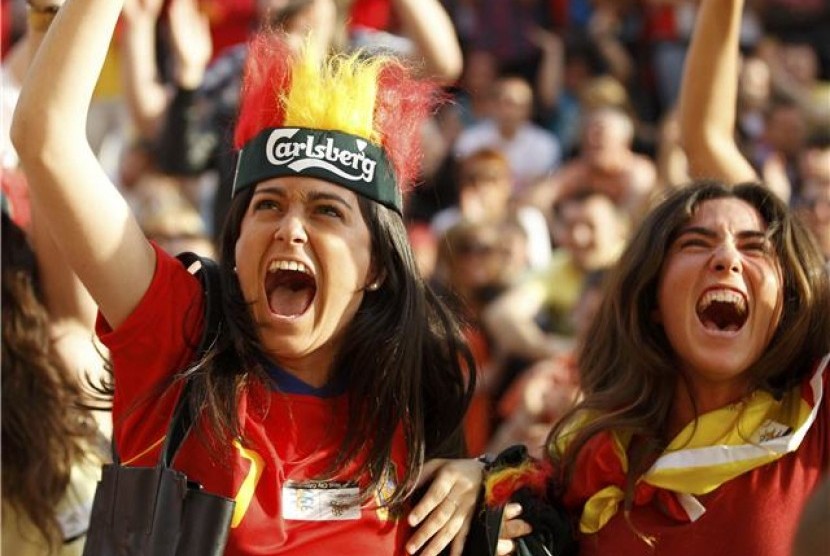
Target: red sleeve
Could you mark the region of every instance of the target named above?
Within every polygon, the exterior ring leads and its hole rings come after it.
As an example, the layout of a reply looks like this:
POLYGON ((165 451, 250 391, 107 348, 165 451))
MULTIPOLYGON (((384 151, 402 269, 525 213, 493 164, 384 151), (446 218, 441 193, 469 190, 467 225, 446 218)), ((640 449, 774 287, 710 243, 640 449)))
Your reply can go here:
POLYGON ((179 389, 172 390, 167 387, 173 374, 186 367, 191 360, 203 326, 203 303, 201 285, 198 279, 189 273, 179 261, 154 245, 157 261, 153 279, 147 292, 129 317, 113 331, 99 313, 96 330, 103 344, 109 349, 114 373, 115 391, 113 406, 113 429, 121 462, 152 466, 155 460, 149 456, 157 453, 156 445, 163 436, 179 389))

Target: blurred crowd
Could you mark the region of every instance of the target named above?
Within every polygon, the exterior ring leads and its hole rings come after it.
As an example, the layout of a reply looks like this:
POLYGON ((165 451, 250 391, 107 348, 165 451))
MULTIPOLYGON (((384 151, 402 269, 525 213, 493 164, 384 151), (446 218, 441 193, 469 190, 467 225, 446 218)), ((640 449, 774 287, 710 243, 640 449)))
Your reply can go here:
MULTIPOLYGON (((216 257, 215 240, 229 201, 236 159, 230 142, 248 36, 263 24, 282 29, 299 42, 312 39, 322 52, 360 49, 397 55, 415 65, 424 77, 444 83, 447 98, 424 131, 420 186, 407 194, 406 216, 421 270, 466 318, 468 339, 479 363, 480 387, 467 421, 469 452, 495 451, 520 441, 538 453, 553 422, 580 396, 574 358, 594 311, 604 274, 623 250, 630 232, 654 200, 689 181, 675 110, 686 48, 695 19, 695 0, 128 0, 99 85, 88 125, 89 138, 109 176, 123 189, 148 236, 171 253, 188 250, 216 257)), ((791 205, 810 226, 830 262, 830 4, 824 0, 750 0, 743 21, 736 137, 765 183, 791 205)), ((30 227, 26 184, 8 137, 9 118, 34 47, 24 0, 2 0, 2 179, 4 208, 24 231, 30 227)))

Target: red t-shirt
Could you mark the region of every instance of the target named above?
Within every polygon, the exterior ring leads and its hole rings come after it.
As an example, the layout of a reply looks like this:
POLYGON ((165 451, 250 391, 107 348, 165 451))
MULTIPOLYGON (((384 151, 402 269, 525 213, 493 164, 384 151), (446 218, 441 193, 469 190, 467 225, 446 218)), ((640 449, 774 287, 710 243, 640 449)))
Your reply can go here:
MULTIPOLYGON (((346 509, 331 503, 330 493, 353 493, 360 479, 347 474, 324 484, 310 485, 308 480, 323 471, 335 456, 344 432, 348 408, 346 396, 315 389, 277 367, 269 370, 276 388, 253 387, 240 401, 239 415, 248 444, 244 448, 235 442, 215 442, 215 448, 207 448, 193 429, 173 465, 208 490, 237 500, 226 555, 271 555, 300 554, 304 556, 404 554, 403 546, 410 533, 404 518, 395 519, 374 503, 346 509), (309 517, 317 506, 323 508, 314 520, 309 517)), ((139 466, 153 466, 156 461, 178 391, 158 393, 173 373, 188 363, 202 327, 202 296, 200 283, 176 260, 157 248, 157 265, 151 286, 129 318, 113 332, 99 316, 98 333, 112 355, 116 388, 113 412, 115 437, 122 463, 139 466)), ((406 452, 403 435, 399 432, 394 441, 393 456, 395 472, 390 475, 399 481, 406 452)), ((390 492, 385 489, 373 498, 380 499, 390 492)))
POLYGON ((707 510, 695 522, 681 523, 667 516, 660 508, 656 496, 649 505, 633 507, 630 514, 631 523, 638 533, 654 538, 655 545, 652 551, 627 522, 622 511, 618 511, 598 533, 581 537, 581 556, 599 555, 632 556, 648 555, 661 556, 789 556, 801 509, 809 496, 830 470, 830 401, 828 397, 830 382, 830 369, 826 369, 823 376, 824 394, 816 419, 797 450, 775 461, 745 473, 725 483, 709 494, 696 497, 707 510))

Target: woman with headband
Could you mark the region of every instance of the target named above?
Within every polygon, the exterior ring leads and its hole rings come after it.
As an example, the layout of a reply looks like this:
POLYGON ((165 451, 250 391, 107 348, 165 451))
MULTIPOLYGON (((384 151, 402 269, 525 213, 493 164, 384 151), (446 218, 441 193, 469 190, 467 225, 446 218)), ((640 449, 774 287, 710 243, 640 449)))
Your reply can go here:
MULTIPOLYGON (((339 58, 320 64, 310 47, 296 56, 278 36, 259 36, 251 46, 235 140, 241 150, 230 212, 222 235, 220 257, 222 324, 215 343, 187 375, 199 405, 199 424, 186 441, 173 465, 210 491, 236 500, 226 554, 405 554, 437 554, 446 546, 460 555, 478 492, 482 470, 475 460, 453 460, 463 454, 461 422, 473 389, 474 366, 455 321, 418 274, 402 220, 402 198, 418 170, 418 128, 430 109, 436 91, 390 58, 339 58)), ((97 332, 112 354, 114 440, 122 462, 128 465, 154 465, 171 412, 203 327, 204 300, 199 279, 145 238, 123 198, 103 172, 85 138, 86 110, 122 4, 109 0, 71 0, 61 8, 27 78, 13 123, 13 138, 30 179, 33 197, 63 252, 100 307, 97 332)))

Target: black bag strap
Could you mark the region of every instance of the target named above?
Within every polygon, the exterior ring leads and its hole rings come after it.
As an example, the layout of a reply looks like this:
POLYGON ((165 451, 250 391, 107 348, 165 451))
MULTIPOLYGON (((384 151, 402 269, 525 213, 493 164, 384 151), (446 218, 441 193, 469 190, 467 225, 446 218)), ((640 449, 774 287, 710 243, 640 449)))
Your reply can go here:
MULTIPOLYGON (((184 252, 176 256, 180 262, 191 272, 199 278, 202 284, 204 299, 204 326, 200 340, 194 356, 194 361, 198 361, 214 344, 220 332, 221 326, 221 301, 219 267, 215 261, 190 252, 184 252)), ((170 466, 182 444, 192 428, 194 421, 191 402, 192 380, 186 378, 172 415, 161 453, 159 463, 166 468, 170 466)))

